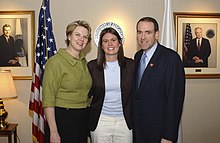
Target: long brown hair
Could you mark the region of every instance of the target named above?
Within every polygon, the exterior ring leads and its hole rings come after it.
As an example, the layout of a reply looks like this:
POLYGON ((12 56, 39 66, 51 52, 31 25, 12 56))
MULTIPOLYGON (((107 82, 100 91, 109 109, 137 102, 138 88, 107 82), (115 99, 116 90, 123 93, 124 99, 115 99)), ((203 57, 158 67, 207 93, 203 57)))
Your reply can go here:
POLYGON ((100 34, 98 46, 97 62, 99 68, 101 69, 105 68, 106 64, 105 52, 104 51, 102 47, 102 39, 105 34, 110 33, 116 36, 117 37, 119 42, 121 46, 120 45, 117 57, 118 61, 120 67, 124 66, 124 55, 123 46, 122 39, 118 33, 114 28, 108 27, 110 28, 107 28, 103 29, 101 33, 100 34))

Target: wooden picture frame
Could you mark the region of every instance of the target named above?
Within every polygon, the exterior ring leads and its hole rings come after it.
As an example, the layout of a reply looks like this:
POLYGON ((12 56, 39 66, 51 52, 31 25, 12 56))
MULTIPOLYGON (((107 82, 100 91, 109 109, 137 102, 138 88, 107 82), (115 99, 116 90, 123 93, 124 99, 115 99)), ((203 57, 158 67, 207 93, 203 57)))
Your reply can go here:
MULTIPOLYGON (((220 39, 219 41, 220 35, 220 13, 196 13, 186 12, 188 13, 182 12, 174 12, 174 18, 176 35, 177 47, 177 51, 183 61, 186 74, 186 78, 220 78, 220 39), (195 40, 193 41, 196 37, 195 33, 195 29, 199 27, 202 28, 202 37, 208 39, 209 43, 210 43, 211 51, 209 55, 207 53, 206 58, 208 57, 208 61, 206 66, 202 65, 203 64, 198 65, 197 62, 195 65, 195 59, 191 58, 192 54, 189 53, 193 47, 195 48, 196 46, 192 46, 195 40), (191 32, 191 37, 190 34, 190 30, 191 32)), ((203 57, 201 52, 198 56, 199 57, 203 57)), ((201 63, 206 63, 201 59, 203 58, 200 59, 201 63)), ((208 46, 204 46, 202 47, 206 47, 208 46)), ((197 51, 201 51, 203 50, 199 50, 197 51)), ((204 48, 203 51, 205 51, 204 48)), ((204 41, 206 40, 201 40, 204 41)))
MULTIPOLYGON (((35 37, 35 11, 0 11, 0 25, 2 33, 1 35, 3 35, 3 26, 7 24, 11 26, 11 34, 10 34, 14 39, 14 44, 13 49, 16 49, 16 59, 18 64, 14 65, 7 65, 7 63, 2 61, 9 61, 7 60, 1 60, 0 63, 0 70, 10 70, 14 79, 32 79, 32 74, 34 61, 35 37)), ((6 50, 2 50, 5 52, 0 51, 3 53, 9 53, 6 48, 6 50)), ((1 50, 5 47, 0 47, 1 50)), ((0 55, 0 56, 4 57, 4 55, 0 55)))

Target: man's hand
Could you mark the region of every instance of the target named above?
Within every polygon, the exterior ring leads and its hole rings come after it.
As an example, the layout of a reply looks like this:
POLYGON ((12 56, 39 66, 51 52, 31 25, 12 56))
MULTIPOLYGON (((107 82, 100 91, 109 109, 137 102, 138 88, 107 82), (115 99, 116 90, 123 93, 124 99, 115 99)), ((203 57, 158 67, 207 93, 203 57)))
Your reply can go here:
POLYGON ((11 60, 10 59, 8 63, 14 65, 18 62, 18 60, 12 59, 11 60))
POLYGON ((196 56, 194 56, 193 59, 195 63, 203 63, 203 60, 196 56))
POLYGON ((164 139, 161 139, 161 143, 174 143, 172 141, 164 139))
POLYGON ((195 55, 192 59, 195 61, 199 60, 200 58, 196 56, 195 55))

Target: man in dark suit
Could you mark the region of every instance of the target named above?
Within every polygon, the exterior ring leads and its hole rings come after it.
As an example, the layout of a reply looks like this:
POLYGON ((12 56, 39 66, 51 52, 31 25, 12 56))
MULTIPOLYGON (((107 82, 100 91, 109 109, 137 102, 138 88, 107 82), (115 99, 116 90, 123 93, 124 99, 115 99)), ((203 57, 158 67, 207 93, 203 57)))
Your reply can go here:
POLYGON ((158 43, 159 31, 158 22, 153 18, 149 17, 145 17, 140 19, 137 23, 136 27, 137 31, 137 42, 141 49, 135 54, 136 72, 133 99, 132 109, 133 113, 133 123, 134 143, 173 143, 177 141, 178 137, 178 130, 182 112, 183 105, 185 94, 185 76, 183 64, 178 54, 174 51, 163 46, 158 43), (144 65, 143 75, 141 75, 141 69, 144 65))
POLYGON ((20 66, 19 61, 18 63, 18 59, 16 55, 16 50, 14 44, 14 40, 12 36, 10 36, 11 32, 11 26, 7 24, 6 23, 3 27, 3 33, 0 37, 0 66, 20 66))
POLYGON ((190 43, 187 54, 188 63, 188 67, 208 67, 208 57, 210 56, 211 52, 211 48, 209 40, 203 37, 202 36, 202 29, 201 27, 197 27, 196 29, 195 27, 195 32, 196 38, 193 39, 190 43))

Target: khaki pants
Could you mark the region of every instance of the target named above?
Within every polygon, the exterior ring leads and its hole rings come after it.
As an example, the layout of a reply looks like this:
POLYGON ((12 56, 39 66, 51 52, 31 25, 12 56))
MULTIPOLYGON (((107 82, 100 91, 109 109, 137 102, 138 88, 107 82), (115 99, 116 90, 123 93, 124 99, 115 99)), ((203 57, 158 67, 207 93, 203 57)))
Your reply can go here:
POLYGON ((132 143, 132 130, 129 130, 125 121, 124 117, 111 117, 104 115, 100 115, 100 117, 96 130, 93 132, 91 132, 92 143, 132 143))

